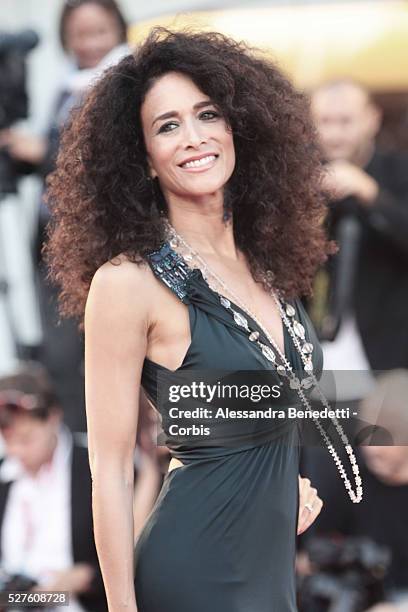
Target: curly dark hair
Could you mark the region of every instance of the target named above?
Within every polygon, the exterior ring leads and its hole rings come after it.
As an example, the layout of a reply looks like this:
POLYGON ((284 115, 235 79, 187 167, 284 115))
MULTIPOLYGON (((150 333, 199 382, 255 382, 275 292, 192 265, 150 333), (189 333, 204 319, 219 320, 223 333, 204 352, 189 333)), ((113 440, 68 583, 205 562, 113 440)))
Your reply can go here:
POLYGON ((286 298, 309 294, 315 270, 333 249, 333 244, 327 241, 323 225, 326 209, 326 200, 321 187, 321 163, 307 100, 303 94, 297 91, 275 66, 256 51, 219 33, 175 32, 156 27, 139 49, 109 69, 94 86, 64 132, 56 170, 49 179, 48 200, 52 209, 48 243, 44 250, 51 280, 60 285, 60 313, 82 317, 87 295, 93 275, 102 264, 122 253, 132 262, 143 262, 147 253, 158 248, 164 239, 164 225, 149 176, 140 116, 140 109, 147 92, 157 78, 171 71, 185 74, 219 107, 232 131, 236 155, 236 166, 227 187, 233 211, 234 232, 237 245, 246 255, 255 278, 261 281, 264 271, 272 270, 274 287, 286 298))

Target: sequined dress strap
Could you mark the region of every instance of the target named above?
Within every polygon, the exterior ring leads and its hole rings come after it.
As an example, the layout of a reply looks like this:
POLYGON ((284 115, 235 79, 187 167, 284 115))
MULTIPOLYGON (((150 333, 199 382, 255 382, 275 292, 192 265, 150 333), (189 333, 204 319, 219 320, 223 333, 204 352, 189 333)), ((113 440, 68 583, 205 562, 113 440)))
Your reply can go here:
POLYGON ((149 254, 147 258, 152 269, 155 275, 161 279, 179 298, 184 303, 189 303, 187 288, 188 281, 195 272, 195 270, 191 269, 180 255, 171 248, 168 242, 165 242, 159 249, 149 254))

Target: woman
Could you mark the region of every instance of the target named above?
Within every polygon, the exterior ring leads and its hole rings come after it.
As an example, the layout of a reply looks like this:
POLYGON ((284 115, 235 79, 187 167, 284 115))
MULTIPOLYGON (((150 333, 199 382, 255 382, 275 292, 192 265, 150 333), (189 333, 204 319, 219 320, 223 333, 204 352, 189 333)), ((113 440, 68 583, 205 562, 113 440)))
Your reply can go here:
POLYGON ((8 152, 14 160, 30 163, 43 178, 54 168, 59 142, 59 131, 66 119, 69 110, 93 78, 102 72, 102 70, 120 59, 130 51, 127 45, 127 24, 115 0, 67 0, 62 7, 58 26, 61 45, 70 61, 70 67, 61 79, 54 109, 47 133, 43 136, 25 133, 17 129, 0 131, 0 146, 7 146, 8 152))
MULTIPOLYGON (((59 21, 60 42, 70 61, 70 67, 61 78, 51 119, 44 135, 29 134, 17 129, 0 132, 0 148, 4 145, 15 162, 26 162, 43 180, 54 168, 59 146, 60 130, 67 119, 72 106, 77 103, 90 82, 107 67, 130 53, 126 43, 127 29, 126 22, 115 0, 67 0, 63 5, 59 21)), ((86 427, 83 397, 83 341, 77 330, 75 321, 66 319, 57 328, 57 290, 46 282, 46 271, 40 254, 50 213, 42 198, 38 203, 37 224, 33 238, 33 254, 43 331, 43 342, 41 358, 54 380, 58 394, 61 399, 67 423, 73 431, 84 431, 86 427)))
POLYGON ((256 58, 249 49, 219 34, 175 33, 157 29, 134 55, 126 58, 97 84, 66 134, 58 168, 50 183, 50 197, 54 203, 54 221, 47 252, 53 276, 61 285, 62 312, 83 316, 85 309, 87 418, 94 489, 95 537, 111 611, 227 612, 295 611, 294 565, 296 530, 302 531, 318 516, 322 503, 308 481, 302 483, 299 509, 297 426, 261 421, 254 436, 236 420, 227 440, 215 425, 211 442, 178 437, 166 429, 166 443, 174 456, 161 493, 137 543, 134 577, 131 523, 132 459, 141 386, 157 407, 160 373, 187 374, 193 370, 266 371, 278 385, 281 371, 300 370, 321 369, 321 351, 297 295, 307 292, 315 269, 330 249, 320 228, 325 206, 319 189, 319 164, 304 100, 272 64, 256 58), (292 337, 294 325, 302 337, 302 346, 292 337), (291 304, 274 300, 272 288, 291 304))

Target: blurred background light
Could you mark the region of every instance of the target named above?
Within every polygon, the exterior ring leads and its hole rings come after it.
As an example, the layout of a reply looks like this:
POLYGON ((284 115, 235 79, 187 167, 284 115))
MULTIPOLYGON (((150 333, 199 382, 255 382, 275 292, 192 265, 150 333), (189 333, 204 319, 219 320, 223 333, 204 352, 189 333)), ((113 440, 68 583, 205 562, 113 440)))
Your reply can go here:
POLYGON ((152 26, 157 25, 180 29, 187 27, 219 31, 267 51, 294 80, 299 87, 310 88, 325 80, 345 76, 358 80, 377 92, 397 91, 408 88, 408 2, 387 0, 382 2, 312 2, 272 3, 268 6, 201 12, 174 14, 152 19, 133 25, 130 31, 130 39, 133 44, 144 38, 152 26))

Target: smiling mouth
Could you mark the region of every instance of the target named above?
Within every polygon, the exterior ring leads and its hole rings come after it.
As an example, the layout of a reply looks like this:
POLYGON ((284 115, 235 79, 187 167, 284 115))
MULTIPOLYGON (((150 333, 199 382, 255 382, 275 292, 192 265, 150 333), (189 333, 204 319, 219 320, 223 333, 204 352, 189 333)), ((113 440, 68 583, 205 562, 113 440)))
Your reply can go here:
POLYGON ((212 154, 198 159, 186 162, 182 164, 180 164, 180 167, 186 169, 195 168, 199 168, 207 165, 215 161, 218 157, 218 155, 214 155, 212 154))

